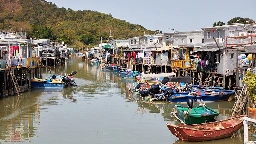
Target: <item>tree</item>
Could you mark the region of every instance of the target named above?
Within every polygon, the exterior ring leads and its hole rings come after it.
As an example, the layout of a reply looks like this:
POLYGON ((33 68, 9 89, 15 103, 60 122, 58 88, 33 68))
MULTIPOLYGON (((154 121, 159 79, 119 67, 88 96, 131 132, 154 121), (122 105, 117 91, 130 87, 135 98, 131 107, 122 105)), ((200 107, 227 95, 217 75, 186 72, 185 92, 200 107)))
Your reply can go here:
POLYGON ((30 37, 34 38, 43 39, 48 39, 55 40, 56 38, 53 33, 51 29, 52 28, 42 26, 34 25, 32 27, 32 32, 30 33, 30 37))
POLYGON ((218 26, 226 25, 225 24, 225 23, 221 21, 217 21, 219 22, 214 22, 213 27, 218 26))
POLYGON ((247 24, 251 24, 256 22, 255 21, 249 18, 246 18, 236 17, 231 19, 226 23, 229 25, 231 25, 235 23, 247 24))
POLYGON ((252 73, 251 71, 247 71, 243 80, 243 81, 246 85, 247 89, 247 95, 250 101, 251 101, 250 105, 255 105, 252 107, 255 107, 256 101, 256 74, 252 73))
POLYGON ((94 39, 93 35, 89 34, 83 34, 80 39, 81 42, 86 45, 93 44, 95 41, 95 37, 94 39))
POLYGON ((83 48, 84 46, 84 45, 81 41, 75 40, 73 44, 73 48, 78 49, 76 50, 83 48))

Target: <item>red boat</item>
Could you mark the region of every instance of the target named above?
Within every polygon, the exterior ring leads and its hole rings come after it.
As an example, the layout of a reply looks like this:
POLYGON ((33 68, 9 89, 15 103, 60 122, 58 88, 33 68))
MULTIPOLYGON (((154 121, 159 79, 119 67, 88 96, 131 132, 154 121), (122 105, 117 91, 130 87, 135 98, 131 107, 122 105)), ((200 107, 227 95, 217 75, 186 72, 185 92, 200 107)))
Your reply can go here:
POLYGON ((180 139, 180 140, 185 141, 197 142, 215 140, 230 137, 236 132, 243 126, 243 117, 245 116, 238 116, 236 117, 232 117, 228 119, 219 121, 206 123, 200 124, 188 125, 184 124, 178 125, 166 124, 171 133, 180 139))

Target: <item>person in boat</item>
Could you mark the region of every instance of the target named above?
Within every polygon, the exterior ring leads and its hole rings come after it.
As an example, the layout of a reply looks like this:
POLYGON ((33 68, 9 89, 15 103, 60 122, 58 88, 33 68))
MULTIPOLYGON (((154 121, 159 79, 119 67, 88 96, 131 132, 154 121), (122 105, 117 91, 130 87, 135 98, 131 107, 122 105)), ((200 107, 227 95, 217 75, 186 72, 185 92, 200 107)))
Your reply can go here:
POLYGON ((193 108, 193 99, 188 99, 187 104, 188 108, 191 109, 193 108))
POLYGON ((178 94, 180 91, 179 87, 176 87, 175 89, 178 94))
POLYGON ((56 75, 52 75, 50 79, 50 83, 51 82, 56 79, 56 75))

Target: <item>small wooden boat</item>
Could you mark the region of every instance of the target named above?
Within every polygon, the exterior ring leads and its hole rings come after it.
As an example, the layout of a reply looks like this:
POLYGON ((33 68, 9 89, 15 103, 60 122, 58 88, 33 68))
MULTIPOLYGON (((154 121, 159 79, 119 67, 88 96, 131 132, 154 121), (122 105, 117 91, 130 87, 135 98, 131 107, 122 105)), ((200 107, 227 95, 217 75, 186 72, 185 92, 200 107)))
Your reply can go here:
POLYGON ((181 120, 186 124, 199 124, 207 122, 212 122, 216 121, 215 118, 215 117, 219 115, 219 112, 218 112, 214 110, 209 107, 200 105, 196 107, 191 108, 187 107, 184 107, 180 105, 175 105, 176 113, 177 117, 181 120))
POLYGON ((243 117, 245 116, 239 116, 237 117, 232 117, 228 119, 214 122, 212 122, 201 124, 188 125, 184 124, 179 125, 167 124, 169 123, 166 124, 171 133, 183 141, 192 141, 194 142, 207 141, 220 139, 230 137, 236 132, 243 126, 243 117))

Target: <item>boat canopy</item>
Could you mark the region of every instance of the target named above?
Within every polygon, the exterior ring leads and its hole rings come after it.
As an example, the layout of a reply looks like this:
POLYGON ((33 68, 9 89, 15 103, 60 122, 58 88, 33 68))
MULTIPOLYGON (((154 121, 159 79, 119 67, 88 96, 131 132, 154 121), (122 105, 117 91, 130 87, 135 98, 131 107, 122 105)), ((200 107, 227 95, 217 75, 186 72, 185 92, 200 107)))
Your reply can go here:
POLYGON ((168 81, 173 82, 181 82, 192 83, 193 80, 192 77, 188 76, 184 76, 182 77, 174 77, 170 78, 170 80, 168 81))
POLYGON ((172 77, 176 76, 176 73, 172 72, 173 73, 167 73, 153 74, 143 74, 142 73, 141 78, 145 78, 143 79, 148 78, 159 78, 168 77, 172 77))

